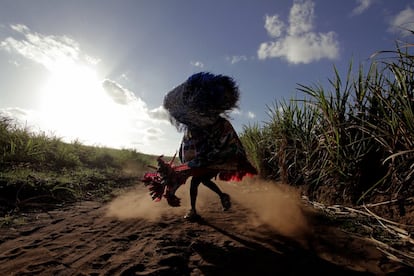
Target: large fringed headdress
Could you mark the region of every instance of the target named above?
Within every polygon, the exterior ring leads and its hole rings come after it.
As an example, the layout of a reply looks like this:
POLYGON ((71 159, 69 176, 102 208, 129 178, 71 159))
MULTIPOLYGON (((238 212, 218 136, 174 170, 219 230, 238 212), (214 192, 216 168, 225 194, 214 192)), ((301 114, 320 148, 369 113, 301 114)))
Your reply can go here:
POLYGON ((176 126, 178 130, 188 127, 197 127, 195 128, 205 127, 214 124, 221 115, 225 116, 233 109, 238 107, 239 93, 237 85, 233 79, 227 76, 220 75, 216 75, 206 72, 200 72, 189 77, 186 81, 167 93, 164 99, 163 106, 169 113, 171 123, 176 126))

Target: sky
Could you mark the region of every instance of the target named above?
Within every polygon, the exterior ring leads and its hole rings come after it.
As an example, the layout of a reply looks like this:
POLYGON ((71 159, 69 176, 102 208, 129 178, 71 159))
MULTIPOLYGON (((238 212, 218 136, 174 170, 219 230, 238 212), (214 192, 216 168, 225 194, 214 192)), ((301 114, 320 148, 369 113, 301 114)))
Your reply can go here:
POLYGON ((77 141, 87 145, 136 150, 141 153, 172 156, 178 150, 182 135, 169 121, 162 104, 165 95, 193 74, 202 71, 229 76, 235 80, 240 90, 239 107, 230 114, 231 122, 238 133, 249 126, 266 124, 269 120, 269 111, 279 102, 301 97, 299 85, 312 86, 319 83, 329 91, 329 81, 334 78, 334 67, 344 78, 351 62, 356 66, 369 64, 371 55, 380 50, 394 50, 397 40, 412 40, 406 30, 414 30, 414 1, 394 0, 211 0, 81 0, 60 1, 40 0, 0 0, 0 114, 15 119, 17 123, 33 131, 60 138, 67 142, 77 141))

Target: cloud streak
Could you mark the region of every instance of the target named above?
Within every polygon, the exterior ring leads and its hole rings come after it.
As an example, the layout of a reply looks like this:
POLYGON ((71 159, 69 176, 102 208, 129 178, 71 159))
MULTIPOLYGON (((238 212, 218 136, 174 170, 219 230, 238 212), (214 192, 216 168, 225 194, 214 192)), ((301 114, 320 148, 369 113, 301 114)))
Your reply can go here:
POLYGON ((300 0, 295 0, 293 5, 290 10, 288 24, 282 21, 277 14, 270 16, 266 14, 264 26, 268 34, 273 40, 261 43, 257 52, 258 58, 263 60, 271 58, 282 58, 293 64, 306 64, 320 60, 325 58, 330 59, 336 59, 339 55, 339 44, 336 33, 332 31, 325 33, 320 33, 314 32, 314 3, 309 0, 302 1, 300 0))
POLYGON ((42 65, 51 71, 55 69, 57 63, 69 63, 78 62, 82 60, 86 63, 95 64, 99 62, 99 59, 86 55, 82 55, 79 44, 74 40, 66 36, 43 35, 32 31, 26 26, 21 24, 16 24, 9 27, 19 35, 23 36, 23 39, 19 40, 13 37, 8 37, 0 43, 0 47, 5 50, 11 52, 15 52, 26 58, 42 65))
POLYGON ((388 30, 394 33, 401 34, 402 36, 406 36, 411 35, 411 32, 409 32, 414 30, 414 11, 411 7, 407 7, 407 8, 398 13, 396 16, 394 16, 390 22, 390 26, 388 30))
POLYGON ((241 62, 247 61, 248 59, 248 57, 244 55, 236 55, 229 57, 231 56, 226 57, 226 60, 230 62, 231 64, 235 64, 241 62))
POLYGON ((356 0, 357 4, 357 6, 353 9, 352 14, 353 15, 359 15, 366 11, 366 10, 370 8, 375 1, 373 0, 356 0))
POLYGON ((104 89, 105 92, 110 96, 113 101, 119 104, 123 105, 127 105, 127 104, 132 102, 135 100, 137 100, 134 94, 130 91, 125 88, 124 88, 119 84, 114 81, 107 79, 103 81, 102 85, 104 89))
POLYGON ((204 68, 204 63, 203 63, 200 61, 191 61, 190 64, 195 67, 202 68, 204 68))

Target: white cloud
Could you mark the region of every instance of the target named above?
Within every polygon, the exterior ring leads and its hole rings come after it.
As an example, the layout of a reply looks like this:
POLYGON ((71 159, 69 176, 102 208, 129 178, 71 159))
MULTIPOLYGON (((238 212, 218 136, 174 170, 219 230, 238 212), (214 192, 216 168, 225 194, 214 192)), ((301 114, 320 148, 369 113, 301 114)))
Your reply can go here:
POLYGON ((154 119, 163 120, 168 121, 170 117, 169 116, 168 112, 161 106, 159 107, 158 107, 149 111, 149 116, 154 119))
POLYGON ((361 14, 369 8, 375 1, 373 0, 356 0, 357 4, 357 6, 353 9, 352 14, 353 15, 359 15, 361 14))
POLYGON ((314 11, 314 3, 311 1, 295 1, 290 11, 289 18, 289 28, 288 32, 290 36, 295 36, 304 34, 309 32, 313 29, 314 11))
POLYGON ((261 43, 257 53, 259 59, 278 58, 284 58, 290 63, 298 64, 303 63, 307 64, 324 58, 333 59, 337 58, 339 54, 339 44, 337 40, 337 36, 335 32, 319 33, 314 32, 314 3, 309 0, 295 0, 289 15, 289 26, 286 28, 284 23, 279 19, 278 15, 270 16, 266 16, 265 28, 271 37, 276 39, 270 41, 261 43))
POLYGON ((230 114, 236 116, 243 117, 247 117, 248 119, 252 119, 256 118, 256 114, 254 112, 250 111, 245 112, 239 109, 233 109, 230 114))
POLYGON ((323 58, 335 59, 338 54, 338 46, 335 39, 336 35, 332 32, 323 34, 307 33, 301 36, 287 36, 284 40, 275 42, 266 43, 262 43, 259 50, 259 58, 278 57, 284 57, 291 63, 297 64, 302 63, 307 64, 323 58))
POLYGON ((104 90, 113 100, 115 102, 122 105, 125 105, 131 102, 135 101, 139 101, 142 99, 137 99, 133 93, 127 89, 122 87, 122 86, 114 81, 107 79, 103 81, 102 85, 104 89, 104 90))
POLYGON ((243 61, 247 61, 249 59, 246 56, 242 55, 238 56, 234 56, 228 57, 225 59, 228 60, 231 64, 235 64, 243 61))
POLYGON ((231 114, 236 115, 241 115, 241 113, 242 113, 240 109, 236 108, 237 109, 233 109, 231 112, 231 114))
POLYGON ((25 122, 24 121, 23 119, 27 117, 29 112, 25 110, 18 107, 10 107, 8 108, 7 108, 0 110, 0 114, 3 116, 17 119, 17 121, 21 122, 25 122))
POLYGON ((126 73, 122 73, 120 77, 120 79, 127 81, 129 80, 128 74, 126 73))
POLYGON ((95 64, 99 62, 99 59, 86 55, 82 55, 79 44, 72 39, 66 36, 43 35, 35 32, 31 32, 27 26, 20 24, 12 25, 9 27, 23 37, 24 39, 19 40, 13 37, 8 37, 0 42, 0 48, 10 52, 14 51, 26 58, 45 66, 48 70, 53 71, 56 67, 56 63, 62 63, 66 62, 69 63, 83 61, 88 64, 95 64))
POLYGON ((85 59, 88 64, 96 65, 100 63, 101 61, 101 59, 94 57, 89 56, 85 56, 85 59))
POLYGON ((138 97, 132 92, 122 86, 118 83, 112 80, 106 79, 102 84, 104 90, 113 101, 118 104, 128 106, 133 106, 133 108, 140 111, 140 113, 144 113, 148 115, 149 118, 166 122, 169 122, 169 116, 167 111, 162 106, 149 110, 146 103, 142 99, 138 97))
POLYGON ((257 117, 256 116, 255 113, 254 113, 250 111, 247 112, 247 116, 249 119, 253 119, 257 117))
POLYGON ((285 27, 285 26, 284 22, 280 20, 278 15, 276 15, 270 16, 266 15, 265 20, 265 28, 270 37, 276 37, 274 38, 280 37, 285 27))
POLYGON ((190 64, 195 67, 202 68, 204 68, 204 64, 202 62, 198 61, 191 61, 190 64))
POLYGON ((145 129, 145 137, 146 141, 162 141, 161 137, 164 135, 164 131, 163 131, 159 128, 153 127, 149 127, 145 129))
POLYGON ((410 8, 412 7, 407 7, 407 8, 403 10, 394 17, 392 19, 390 23, 389 31, 396 33, 398 33, 404 36, 411 35, 410 31, 414 31, 414 10, 410 8))
POLYGON ((22 24, 18 24, 14 25, 11 25, 11 29, 21 33, 29 32, 29 28, 26 26, 22 24))

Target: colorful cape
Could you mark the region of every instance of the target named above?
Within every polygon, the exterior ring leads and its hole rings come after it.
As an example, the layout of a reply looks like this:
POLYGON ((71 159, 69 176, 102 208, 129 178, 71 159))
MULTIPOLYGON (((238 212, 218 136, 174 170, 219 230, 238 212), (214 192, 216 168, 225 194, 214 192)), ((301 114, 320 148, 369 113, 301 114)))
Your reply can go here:
POLYGON ((173 160, 169 163, 165 162, 160 155, 158 159, 158 167, 155 172, 147 172, 144 176, 143 181, 150 191, 150 194, 154 201, 160 201, 164 196, 170 206, 180 206, 180 200, 175 194, 176 190, 185 183, 188 177, 193 176, 200 176, 205 174, 218 176, 219 180, 230 181, 238 181, 242 180, 244 176, 257 174, 257 170, 249 162, 241 142, 231 124, 225 118, 220 118, 217 122, 209 127, 199 129, 187 130, 184 136, 180 147, 179 156, 182 165, 173 165, 173 160))
POLYGON ((230 169, 226 167, 216 167, 218 166, 192 168, 187 165, 189 164, 173 165, 173 160, 168 163, 163 160, 163 156, 157 157, 158 167, 154 167, 155 172, 146 172, 141 180, 150 191, 150 195, 154 201, 159 201, 163 198, 165 198, 170 206, 176 207, 180 205, 180 199, 175 194, 178 188, 185 183, 188 177, 193 176, 201 176, 206 174, 211 175, 218 175, 219 180, 230 181, 240 181, 245 176, 252 176, 258 173, 256 171, 251 165, 239 170, 230 169))
POLYGON ((180 201, 175 195, 176 190, 191 176, 200 176, 205 174, 218 176, 220 180, 231 181, 240 181, 244 176, 257 174, 257 170, 249 162, 242 144, 237 134, 229 121, 224 118, 227 112, 236 107, 239 97, 239 93, 236 83, 230 77, 202 72, 193 75, 180 85, 168 93, 164 99, 164 107, 169 113, 171 122, 180 130, 185 130, 179 152, 179 157, 182 165, 176 166, 163 160, 161 155, 158 159, 158 167, 155 172, 149 172, 144 175, 143 182, 147 185, 154 200, 159 201, 164 196, 171 206, 179 206, 180 201))

